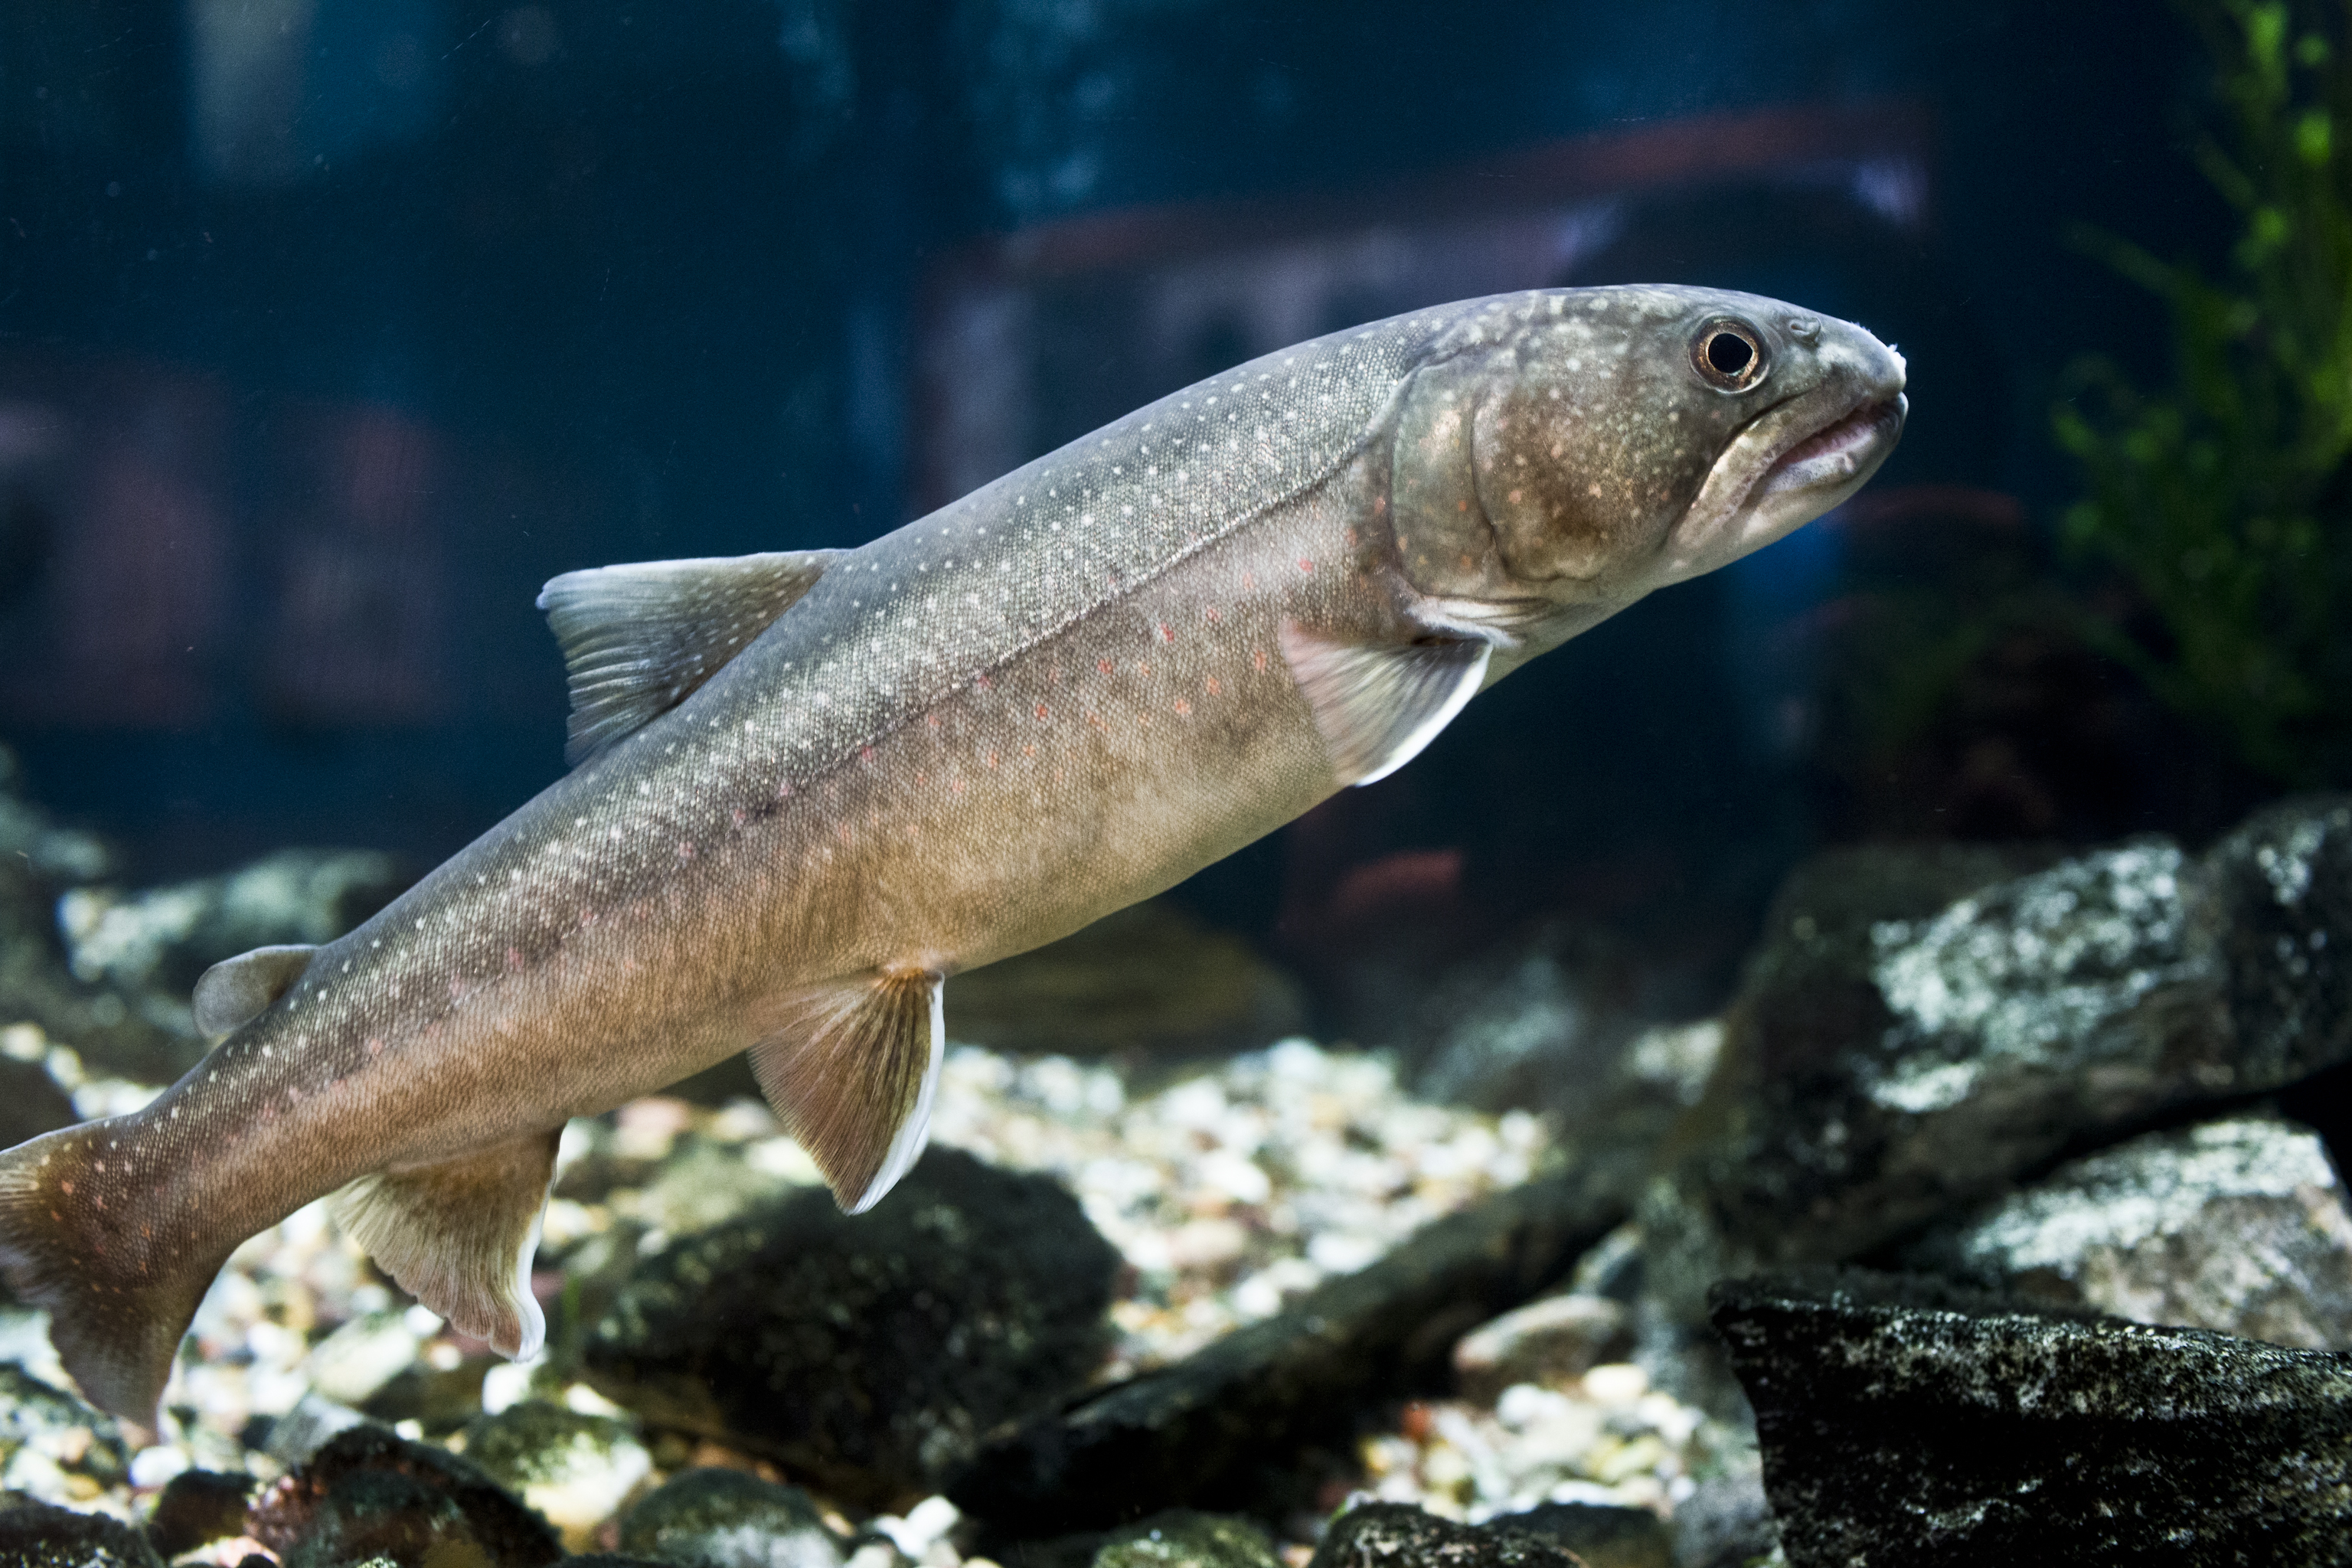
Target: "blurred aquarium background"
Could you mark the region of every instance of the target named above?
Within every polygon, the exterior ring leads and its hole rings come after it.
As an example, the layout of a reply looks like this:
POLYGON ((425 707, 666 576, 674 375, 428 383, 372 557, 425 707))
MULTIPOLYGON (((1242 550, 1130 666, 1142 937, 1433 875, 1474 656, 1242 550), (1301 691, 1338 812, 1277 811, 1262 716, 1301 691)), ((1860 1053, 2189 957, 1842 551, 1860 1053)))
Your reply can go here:
POLYGON ((496 7, 438 0, 98 0, 0 17, 0 732, 47 807, 118 842, 134 882, 208 873, 287 844, 362 844, 430 866, 561 771, 562 669, 530 599, 552 574, 616 561, 861 542, 1164 392, 1284 343, 1422 304, 1525 286, 1675 279, 1765 291, 1862 321, 1910 357, 1915 410, 1902 448, 1858 500, 1787 543, 1643 605, 1496 691, 1417 765, 1205 873, 1178 901, 1299 972, 1332 1027, 1370 1028, 1347 970, 1437 964, 1542 917, 1590 927, 1633 954, 1669 1013, 1718 1001, 1777 878, 1814 846, 1885 837, 2094 840, 2147 829, 2208 835, 2293 770, 2275 766, 2069 616, 2133 579, 2060 539, 2087 488, 2051 423, 2093 352, 2131 384, 2161 385, 2175 356, 2170 310, 2076 231, 2225 274, 2240 220, 2198 163, 2214 67, 2189 19, 2137 5, 1585 4, 1240 5, 1221 0, 604 0, 496 7))

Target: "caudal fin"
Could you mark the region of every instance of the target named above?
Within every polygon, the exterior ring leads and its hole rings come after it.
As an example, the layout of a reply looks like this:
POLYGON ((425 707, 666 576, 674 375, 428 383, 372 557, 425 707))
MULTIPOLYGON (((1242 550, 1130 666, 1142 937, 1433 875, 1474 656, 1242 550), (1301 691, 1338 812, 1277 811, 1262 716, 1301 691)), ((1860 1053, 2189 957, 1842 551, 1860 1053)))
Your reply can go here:
POLYGON ((21 1301, 49 1312, 51 1342, 89 1402, 112 1414, 152 1428, 181 1339, 225 1256, 191 1258, 191 1248, 154 1231, 156 1216, 127 1163, 107 1170, 113 1122, 99 1121, 60 1130, 0 1152, 0 1271, 21 1301))

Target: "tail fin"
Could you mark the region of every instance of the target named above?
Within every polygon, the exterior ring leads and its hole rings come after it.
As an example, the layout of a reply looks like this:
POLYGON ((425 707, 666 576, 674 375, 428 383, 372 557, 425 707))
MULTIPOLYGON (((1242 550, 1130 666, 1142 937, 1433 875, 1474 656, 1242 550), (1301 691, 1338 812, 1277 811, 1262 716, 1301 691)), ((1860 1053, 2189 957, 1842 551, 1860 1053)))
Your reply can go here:
POLYGON ((106 1171, 110 1122, 101 1121, 59 1130, 0 1152, 0 1272, 21 1300, 49 1312, 51 1342, 89 1403, 152 1429, 179 1343, 225 1256, 187 1246, 188 1237, 154 1235, 154 1209, 125 1167, 106 1171))

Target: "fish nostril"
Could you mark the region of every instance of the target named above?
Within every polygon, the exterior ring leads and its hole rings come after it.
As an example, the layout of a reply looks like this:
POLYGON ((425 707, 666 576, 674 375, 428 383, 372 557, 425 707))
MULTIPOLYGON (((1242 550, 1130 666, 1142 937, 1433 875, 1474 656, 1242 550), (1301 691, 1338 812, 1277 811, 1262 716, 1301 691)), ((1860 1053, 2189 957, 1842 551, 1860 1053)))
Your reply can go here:
POLYGON ((1786 323, 1786 329, 1791 336, 1806 343, 1815 342, 1819 339, 1820 326, 1817 319, 1807 317, 1790 318, 1786 323))

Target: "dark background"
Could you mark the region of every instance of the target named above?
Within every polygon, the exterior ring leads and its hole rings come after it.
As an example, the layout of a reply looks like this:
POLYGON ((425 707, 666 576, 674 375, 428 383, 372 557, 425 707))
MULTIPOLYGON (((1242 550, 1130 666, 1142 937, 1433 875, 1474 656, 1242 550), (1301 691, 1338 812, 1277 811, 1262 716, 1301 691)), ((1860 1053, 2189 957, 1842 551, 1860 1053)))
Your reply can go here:
MULTIPOLYGON (((1026 347, 1056 393, 1005 440, 1015 461, 1264 345, 1210 333, 1158 360, 1118 353, 1117 329, 1185 257, 1260 254, 1276 230, 1398 225, 1437 237, 1539 202, 1529 150, 1586 146, 1611 227, 1564 269, 1496 287, 1652 279, 1753 288, 1861 320, 1911 357, 1912 429, 1872 490, 1898 500, 1639 607, 1483 699, 1414 768, 1208 873, 1184 894, 1201 910, 1313 960, 1390 894, 1445 913, 1440 946, 1550 910, 1686 951, 1702 991, 1723 977, 1779 873, 1811 844, 1880 834, 2074 837, 2219 826, 2165 785, 2162 726, 2141 726, 2032 785, 2060 804, 1946 819, 1937 784, 1823 788, 1820 616, 1874 550, 1907 572, 1935 553, 1884 541, 2000 537, 2028 553, 2074 483, 2046 429, 2061 368, 2095 349, 2150 377, 2165 368, 2161 310, 2064 238, 2084 220, 2170 255, 2220 256, 2228 220, 2183 153, 2206 68, 2164 7, 2136 4, 1592 3, 1240 5, 1231 0, 614 0, 489 7, 444 0, 83 0, 0 11, 0 731, 51 810, 122 838, 139 880, 214 869, 288 842, 375 844, 429 865, 561 772, 562 671, 530 600, 548 575, 611 561, 858 542, 915 516, 959 453, 926 384, 956 279, 1006 279, 1032 310, 1026 347), (1831 123, 1855 112, 1902 124, 1897 148, 1738 168, 1739 132, 1668 176, 1641 175, 1632 150, 1680 124, 1831 123), (1106 217, 1159 211, 1107 273, 1022 263, 1029 241, 1081 255, 1106 217)), ((1335 294, 1312 331, 1433 300, 1335 294)))

